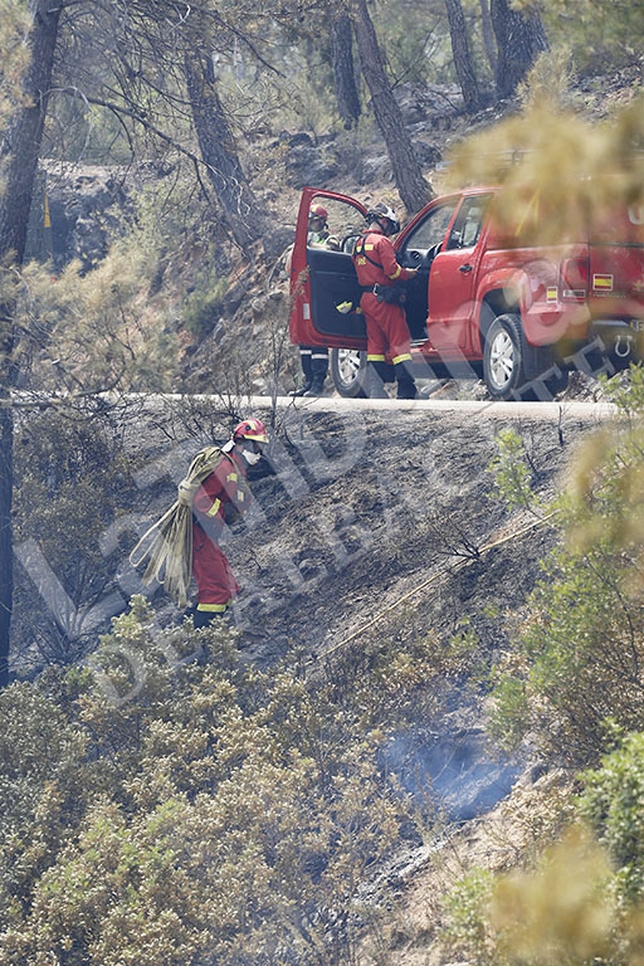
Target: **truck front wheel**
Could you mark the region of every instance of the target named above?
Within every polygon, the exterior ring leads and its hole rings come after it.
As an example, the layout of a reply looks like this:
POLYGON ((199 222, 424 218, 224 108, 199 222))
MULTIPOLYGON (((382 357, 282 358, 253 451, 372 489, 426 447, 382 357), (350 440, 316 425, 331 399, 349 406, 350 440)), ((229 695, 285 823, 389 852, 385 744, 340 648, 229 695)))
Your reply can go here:
POLYGON ((519 315, 507 313, 496 317, 491 324, 484 338, 483 376, 488 391, 495 400, 526 399, 549 400, 568 383, 568 371, 556 364, 553 346, 532 346, 526 340, 519 315))
POLYGON ((349 398, 365 397, 366 393, 366 374, 367 370, 366 353, 358 350, 332 348, 330 356, 331 375, 336 389, 341 396, 349 398))

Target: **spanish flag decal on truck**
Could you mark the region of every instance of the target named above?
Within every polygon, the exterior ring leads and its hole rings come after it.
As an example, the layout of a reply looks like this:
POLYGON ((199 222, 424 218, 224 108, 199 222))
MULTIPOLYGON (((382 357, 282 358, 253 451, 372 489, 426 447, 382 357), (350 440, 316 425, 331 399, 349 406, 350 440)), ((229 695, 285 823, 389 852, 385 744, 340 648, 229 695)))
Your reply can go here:
POLYGON ((594 294, 607 294, 613 292, 613 274, 593 274, 593 290, 594 294))

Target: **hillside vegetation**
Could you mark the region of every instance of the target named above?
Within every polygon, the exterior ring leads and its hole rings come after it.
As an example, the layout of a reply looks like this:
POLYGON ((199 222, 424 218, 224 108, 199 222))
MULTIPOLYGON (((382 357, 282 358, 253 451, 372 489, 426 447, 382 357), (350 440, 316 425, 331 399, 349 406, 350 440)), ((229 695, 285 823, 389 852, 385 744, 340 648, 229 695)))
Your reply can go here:
MULTIPOLYGON (((0 435, 0 629, 11 644, 0 701, 0 966, 426 966, 430 964, 639 964, 644 902, 643 584, 644 371, 637 367, 611 382, 576 377, 553 411, 491 410, 475 383, 446 384, 441 398, 475 401, 467 408, 346 409, 275 402, 297 379, 299 361, 287 337, 288 293, 282 258, 292 238, 300 187, 308 181, 371 201, 382 196, 403 213, 400 170, 378 122, 377 92, 361 74, 357 117, 336 99, 329 22, 351 13, 355 41, 365 44, 368 8, 282 4, 268 11, 204 1, 193 20, 183 4, 87 6, 64 1, 41 158, 51 196, 66 210, 69 247, 60 262, 16 259, 2 232, 0 435), (226 548, 243 589, 227 620, 199 631, 157 585, 146 586, 127 556, 141 534, 170 505, 192 455, 205 443, 224 441, 251 401, 271 430, 269 455, 251 475, 255 512, 230 530, 226 548), (195 101, 223 126, 209 144, 195 101), (237 158, 215 153, 236 144, 237 158)), ((421 187, 504 180, 519 194, 537 179, 559 213, 564 190, 588 206, 592 176, 616 169, 619 195, 642 203, 641 9, 637 5, 547 2, 540 14, 552 48, 524 64, 510 94, 485 47, 481 8, 462 7, 480 96, 469 108, 447 25, 455 6, 401 7, 379 0, 373 17, 405 133, 417 147, 421 187)), ((29 101, 16 93, 27 64, 28 5, 10 0, 1 21, 0 121, 4 134, 29 101)), ((6 162, 0 218, 4 226, 12 167, 6 162)), ((533 9, 513 11, 526 27, 533 9)))

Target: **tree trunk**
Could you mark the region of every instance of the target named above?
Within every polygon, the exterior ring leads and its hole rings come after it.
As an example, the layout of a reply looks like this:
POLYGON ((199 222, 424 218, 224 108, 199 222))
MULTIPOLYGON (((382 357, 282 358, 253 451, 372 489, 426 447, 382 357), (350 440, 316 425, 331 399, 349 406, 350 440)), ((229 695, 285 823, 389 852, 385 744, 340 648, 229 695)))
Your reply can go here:
POLYGON ((29 216, 45 117, 62 4, 51 4, 49 0, 30 0, 29 11, 33 18, 33 26, 28 39, 31 58, 22 81, 22 98, 15 97, 16 108, 2 133, 0 160, 3 183, 0 193, 0 264, 2 301, 0 305, 0 687, 7 684, 13 590, 12 492, 13 488, 13 421, 10 406, 10 389, 13 383, 14 305, 11 296, 13 275, 12 266, 20 265, 24 256, 29 216))
POLYGON ((535 7, 523 7, 519 9, 513 9, 506 0, 491 0, 491 15, 494 32, 496 37, 498 56, 496 78, 497 95, 501 98, 511 96, 532 66, 540 53, 548 49, 548 41, 538 11, 535 7))
POLYGON ((340 116, 346 129, 351 129, 356 125, 361 113, 361 108, 354 67, 352 45, 352 33, 351 20, 346 14, 333 21, 330 32, 330 41, 336 97, 340 116))
POLYGON ((497 54, 488 0, 480 0, 480 6, 482 22, 482 33, 484 46, 489 63, 494 77, 496 77, 497 65, 497 54))
POLYGON ((216 88, 212 59, 207 52, 193 48, 184 57, 187 87, 202 158, 207 168, 209 179, 214 189, 225 218, 238 245, 245 250, 261 236, 257 205, 239 159, 233 135, 216 88))
POLYGON ((13 597, 13 547, 11 518, 13 479, 13 423, 11 411, 6 404, 8 393, 4 384, 4 373, 2 373, 3 383, 0 387, 0 688, 6 686, 8 679, 8 666, 10 635, 10 626, 13 597))
POLYGON ((425 180, 418 160, 414 152, 408 132, 404 125, 399 108, 386 75, 374 27, 367 8, 366 0, 356 0, 353 16, 353 20, 362 71, 370 92, 375 118, 387 148, 392 165, 394 179, 403 204, 410 213, 416 211, 434 196, 431 187, 425 180))
POLYGON ((465 109, 469 112, 475 112, 480 106, 480 97, 477 79, 474 71, 469 48, 465 18, 460 0, 445 0, 447 10, 453 58, 456 71, 463 96, 465 109))

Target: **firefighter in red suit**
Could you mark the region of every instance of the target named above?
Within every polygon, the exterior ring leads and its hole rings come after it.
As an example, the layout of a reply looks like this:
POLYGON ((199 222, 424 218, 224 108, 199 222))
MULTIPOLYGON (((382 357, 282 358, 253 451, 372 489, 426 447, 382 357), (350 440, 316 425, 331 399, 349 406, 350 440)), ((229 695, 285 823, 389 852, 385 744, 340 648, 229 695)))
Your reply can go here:
POLYGON ((202 482, 193 499, 193 572, 198 592, 197 603, 193 618, 195 627, 207 626, 216 616, 223 615, 240 590, 226 556, 218 544, 223 528, 249 509, 252 499, 247 480, 247 465, 254 465, 261 457, 263 447, 269 442, 265 426, 260 420, 252 418, 243 421, 235 427, 231 440, 223 446, 221 458, 214 471, 202 482))
POLYGON ((398 398, 411 399, 416 398, 416 387, 411 371, 410 335, 402 305, 384 299, 395 297, 395 286, 400 282, 412 279, 418 270, 402 268, 396 261, 395 250, 389 238, 400 230, 400 225, 393 210, 380 201, 367 212, 368 228, 355 245, 353 258, 359 284, 363 292, 359 304, 365 317, 367 334, 367 389, 370 397, 387 397, 383 384, 387 379, 389 367, 386 360, 388 354, 394 366, 398 398))

